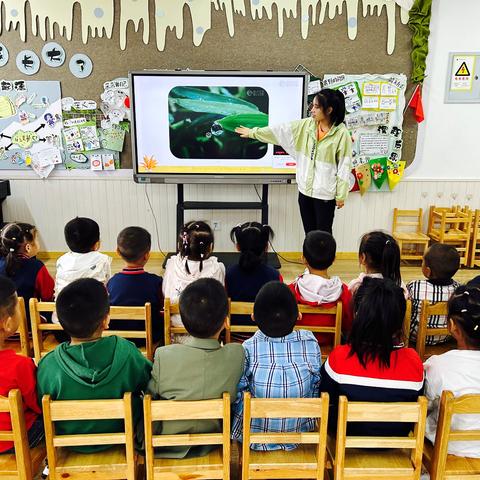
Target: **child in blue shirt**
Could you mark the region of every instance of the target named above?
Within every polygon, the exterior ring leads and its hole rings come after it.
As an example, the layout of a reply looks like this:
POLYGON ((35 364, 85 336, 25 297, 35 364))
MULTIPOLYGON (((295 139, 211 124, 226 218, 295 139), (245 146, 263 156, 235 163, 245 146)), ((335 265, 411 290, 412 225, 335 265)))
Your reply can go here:
MULTIPOLYGON (((157 342, 163 337, 163 318, 161 312, 163 306, 162 283, 162 277, 155 274, 146 272, 144 268, 150 257, 151 241, 151 234, 142 227, 131 226, 122 230, 117 237, 117 252, 125 262, 125 267, 108 281, 107 288, 110 298, 110 305, 123 306, 143 306, 146 302, 150 302, 152 307, 152 327, 153 341, 157 342)), ((111 320, 111 329, 136 330, 141 328, 138 321, 119 321, 111 320)))

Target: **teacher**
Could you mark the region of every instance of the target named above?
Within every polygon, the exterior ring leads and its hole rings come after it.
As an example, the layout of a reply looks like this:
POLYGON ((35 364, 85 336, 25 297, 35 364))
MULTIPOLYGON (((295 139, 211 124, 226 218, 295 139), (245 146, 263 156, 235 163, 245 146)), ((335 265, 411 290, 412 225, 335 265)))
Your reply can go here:
POLYGON ((306 233, 313 230, 322 230, 331 233, 335 208, 342 208, 349 191, 349 177, 351 170, 351 137, 344 123, 345 115, 345 98, 339 90, 324 89, 316 94, 310 108, 310 118, 270 127, 258 128, 237 127, 235 130, 241 137, 255 139, 262 142, 281 145, 288 154, 296 160, 296 180, 299 191, 298 199, 303 226, 306 233))

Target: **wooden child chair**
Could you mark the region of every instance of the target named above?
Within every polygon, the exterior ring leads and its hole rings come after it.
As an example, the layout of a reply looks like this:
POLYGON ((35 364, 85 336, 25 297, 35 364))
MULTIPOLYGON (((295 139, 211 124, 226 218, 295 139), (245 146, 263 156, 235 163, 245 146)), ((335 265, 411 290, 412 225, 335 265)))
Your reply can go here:
POLYGON ((402 260, 422 260, 430 239, 430 238, 422 232, 423 212, 422 208, 415 210, 402 210, 395 208, 393 218, 392 235, 398 243, 402 260))
POLYGON ((51 313, 55 311, 55 302, 40 302, 35 298, 31 298, 29 306, 30 310, 30 318, 32 335, 32 339, 35 363, 38 364, 43 356, 44 356, 59 345, 53 334, 54 331, 63 331, 62 326, 58 324, 44 323, 42 321, 41 313, 47 312, 51 313))
POLYGON ((335 480, 352 479, 396 478, 404 480, 416 480, 420 478, 427 409, 427 401, 425 397, 419 397, 417 402, 380 403, 374 402, 349 402, 345 396, 340 396, 339 403, 337 433, 335 446, 329 442, 328 453, 332 460, 335 480), (403 422, 415 424, 413 436, 400 437, 368 436, 347 436, 347 426, 348 422, 403 422), (333 460, 332 451, 336 452, 333 460))
POLYGON ((251 398, 251 394, 245 391, 244 396, 242 458, 242 480, 255 479, 315 479, 320 480, 324 479, 327 432, 329 396, 326 392, 322 393, 320 398, 291 398, 287 399, 251 398), (317 418, 317 430, 312 432, 273 432, 251 433, 251 418, 285 418, 317 418), (254 451, 249 448, 252 443, 272 443, 279 444, 294 443, 299 445, 295 450, 254 451))
POLYGON ((5 479, 32 480, 39 470, 46 455, 45 448, 43 444, 31 449, 28 443, 28 438, 25 424, 21 393, 17 388, 9 392, 8 398, 0 396, 0 412, 10 413, 12 431, 0 431, 0 441, 14 441, 15 454, 0 454, 0 477, 5 479))
POLYGON ((122 399, 84 400, 52 401, 49 395, 45 395, 42 400, 49 471, 49 480, 63 480, 67 478, 90 479, 122 479, 135 480, 135 474, 136 466, 133 440, 134 436, 131 403, 131 393, 126 393, 122 399), (124 419, 124 431, 111 433, 56 435, 54 422, 61 421, 86 420, 101 420, 104 419, 124 419), (66 447, 112 445, 109 449, 94 453, 78 453, 66 447))
POLYGON ((480 267, 480 209, 476 209, 473 216, 472 231, 472 235, 471 248, 469 256, 468 265, 471 269, 476 266, 480 267))
POLYGON ((30 343, 28 328, 28 324, 25 306, 25 303, 23 297, 18 297, 19 319, 19 326, 17 332, 18 336, 16 335, 6 340, 7 346, 12 349, 16 352, 28 357, 32 354, 30 343))
POLYGON ((448 454, 448 441, 480 441, 480 430, 451 430, 451 423, 453 414, 480 414, 480 394, 473 395, 473 394, 461 396, 455 399, 451 391, 443 391, 441 397, 435 443, 433 447, 430 442, 426 441, 424 449, 424 464, 429 472, 431 480, 446 480, 474 478, 480 478, 480 458, 467 458, 448 454))
POLYGON ((191 401, 170 401, 164 400, 152 401, 151 395, 144 395, 145 453, 147 480, 162 479, 219 479, 230 480, 230 397, 229 393, 224 393, 222 399, 191 401), (222 420, 222 433, 200 433, 161 435, 153 434, 153 422, 173 420, 208 420, 215 419, 222 420), (183 446, 186 445, 192 446, 209 445, 219 445, 205 456, 179 459, 159 458, 154 458, 154 447, 162 447, 183 446))

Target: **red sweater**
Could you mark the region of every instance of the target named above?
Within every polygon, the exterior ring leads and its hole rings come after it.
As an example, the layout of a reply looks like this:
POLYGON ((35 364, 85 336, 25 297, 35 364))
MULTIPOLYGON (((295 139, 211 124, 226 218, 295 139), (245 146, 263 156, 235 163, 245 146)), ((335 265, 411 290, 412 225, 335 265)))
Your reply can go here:
MULTIPOLYGON (((13 350, 0 350, 0 395, 6 397, 11 389, 19 389, 21 393, 22 397, 26 428, 28 431, 41 413, 41 411, 38 405, 36 390, 36 368, 33 359, 16 354, 13 350)), ((0 413, 0 431, 11 431, 10 415, 7 413, 0 413)), ((13 447, 13 442, 0 442, 0 453, 7 451, 13 447)))
MULTIPOLYGON (((351 329, 352 321, 351 303, 352 299, 350 292, 346 284, 342 284, 342 290, 338 299, 342 304, 342 333, 346 334, 351 329)), ((303 314, 301 320, 297 322, 297 325, 314 326, 335 326, 335 318, 333 315, 323 314, 303 314)), ((314 306, 315 307, 320 306, 326 308, 334 307, 336 302, 324 303, 320 304, 316 302, 305 300, 302 296, 297 287, 297 283, 293 282, 288 286, 294 294, 298 304, 314 306)), ((320 345, 332 345, 332 334, 316 333, 315 335, 320 345)))

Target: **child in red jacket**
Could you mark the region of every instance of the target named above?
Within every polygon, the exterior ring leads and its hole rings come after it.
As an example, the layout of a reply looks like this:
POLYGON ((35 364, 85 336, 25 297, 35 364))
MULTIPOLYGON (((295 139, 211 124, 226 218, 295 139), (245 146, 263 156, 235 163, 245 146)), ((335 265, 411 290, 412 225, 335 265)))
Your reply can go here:
MULTIPOLYGON (((43 424, 40 409, 37 402, 36 385, 36 369, 32 359, 16 354, 13 350, 5 349, 4 341, 18 330, 20 315, 18 305, 18 300, 14 283, 9 279, 0 275, 0 395, 7 397, 11 389, 19 389, 22 396, 25 424, 28 434, 30 448, 36 446, 43 437, 43 424)), ((12 430, 9 413, 0 413, 0 430, 5 431, 12 430)), ((14 453, 13 442, 3 440, 0 444, 0 453, 14 453)))
MULTIPOLYGON (((338 300, 342 303, 342 333, 349 332, 352 323, 351 308, 351 295, 346 285, 336 276, 329 276, 328 269, 334 262, 336 251, 336 242, 332 235, 324 231, 310 231, 306 236, 303 245, 303 261, 306 267, 305 272, 296 279, 289 287, 293 292, 299 305, 321 306, 327 308, 333 307, 338 300)), ((321 326, 333 326, 335 322, 334 316, 325 314, 304 314, 296 325, 321 326)), ((331 344, 331 334, 315 334, 321 346, 331 344)))

